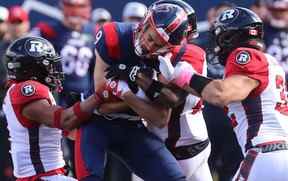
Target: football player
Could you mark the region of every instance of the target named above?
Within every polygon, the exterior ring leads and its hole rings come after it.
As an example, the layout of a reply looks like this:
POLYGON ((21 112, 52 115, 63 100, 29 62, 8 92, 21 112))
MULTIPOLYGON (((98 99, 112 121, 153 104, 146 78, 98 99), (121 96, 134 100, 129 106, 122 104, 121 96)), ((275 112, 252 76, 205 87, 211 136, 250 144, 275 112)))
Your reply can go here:
POLYGON ((225 78, 222 80, 218 79, 214 80, 204 77, 196 73, 190 65, 183 63, 170 72, 172 82, 185 89, 192 94, 200 96, 205 100, 215 105, 228 107, 228 115, 231 119, 240 146, 245 157, 240 166, 237 174, 235 175, 234 180, 247 180, 252 181, 261 180, 265 181, 272 180, 288 180, 287 168, 288 154, 288 146, 287 142, 288 132, 288 104, 287 91, 285 83, 285 73, 282 68, 273 57, 267 54, 263 53, 263 24, 260 18, 254 13, 246 8, 237 7, 232 9, 229 9, 220 14, 211 31, 216 41, 215 53, 218 55, 220 61, 225 67, 225 78))
POLYGON ((92 95, 83 102, 77 102, 71 107, 64 109, 63 107, 57 106, 53 97, 51 91, 60 91, 62 86, 63 74, 61 67, 61 58, 57 55, 53 46, 46 40, 42 38, 28 36, 15 40, 8 48, 4 58, 7 64, 9 86, 4 101, 3 110, 7 119, 11 145, 11 152, 14 169, 14 174, 17 180, 76 180, 65 176, 63 154, 61 148, 62 130, 68 131, 79 126, 83 122, 88 119, 94 109, 102 102, 98 95, 92 95))
MULTIPOLYGON (((165 99, 159 101, 167 107, 175 107, 172 111, 170 118, 167 123, 160 127, 154 125, 150 122, 157 113, 157 109, 155 109, 155 104, 162 95, 160 94, 168 91, 173 92, 172 90, 167 89, 163 92, 159 91, 163 85, 159 82, 153 81, 150 76, 149 80, 142 79, 143 74, 147 75, 148 68, 142 69, 136 65, 126 69, 124 64, 119 64, 108 68, 108 78, 117 78, 131 82, 136 81, 139 85, 143 85, 142 87, 146 95, 149 99, 147 100, 153 101, 150 106, 144 109, 138 109, 131 101, 127 101, 128 105, 147 121, 149 129, 163 140, 168 148, 177 160, 186 176, 187 180, 201 180, 205 181, 212 180, 207 161, 210 153, 210 147, 205 122, 202 115, 201 109, 202 103, 200 99, 195 96, 189 95, 179 106, 170 100, 165 99), (141 71, 137 78, 136 73, 141 71), (128 75, 124 73, 130 70, 128 75), (145 85, 147 81, 150 85, 145 85)), ((137 52, 143 57, 150 57, 150 62, 155 62, 156 65, 158 61, 153 60, 154 56, 165 54, 168 52, 173 56, 167 60, 173 62, 174 67, 180 62, 184 61, 190 64, 201 74, 206 75, 206 69, 205 54, 202 49, 192 44, 185 43, 181 46, 172 46, 167 49, 163 48, 161 53, 153 52, 154 47, 152 43, 162 38, 166 34, 153 34, 153 25, 149 15, 138 27, 135 33, 135 41, 139 42, 137 52), (151 46, 146 45, 151 42, 151 46)), ((187 27, 185 37, 196 37, 197 33, 196 20, 194 9, 183 1, 175 0, 163 0, 153 3, 157 5, 164 5, 170 3, 182 8, 188 14, 193 18, 189 22, 189 26, 187 27)), ((162 61, 168 61, 160 55, 160 70, 162 61)), ((169 82, 162 77, 158 78, 167 84, 169 82)), ((169 93, 167 97, 173 98, 175 95, 169 93)), ((136 94, 140 99, 145 97, 136 94)), ((141 102, 134 101, 139 106, 141 102)), ((162 47, 170 43, 163 43, 162 47)), ((146 60, 142 63, 150 64, 146 60)), ((159 69, 157 66, 154 68, 159 69)))
POLYGON ((133 172, 145 180, 185 180, 185 177, 180 168, 176 160, 166 147, 162 140, 146 129, 145 125, 142 122, 141 117, 129 109, 127 109, 127 103, 134 111, 141 110, 146 110, 150 112, 148 120, 157 127, 162 127, 166 125, 170 114, 170 109, 165 106, 154 105, 153 107, 144 100, 139 100, 131 91, 132 89, 136 93, 141 94, 136 87, 131 86, 131 88, 124 82, 113 81, 105 79, 105 69, 113 65, 123 62, 128 65, 135 65, 148 58, 142 55, 142 50, 139 46, 139 39, 133 39, 137 31, 144 31, 150 32, 152 37, 145 37, 145 46, 149 47, 152 56, 159 52, 166 51, 173 45, 179 45, 186 34, 186 30, 188 25, 187 16, 184 10, 179 6, 167 3, 163 5, 156 5, 150 8, 144 19, 145 22, 153 23, 154 26, 146 26, 146 23, 140 23, 137 29, 132 23, 118 23, 114 22, 104 24, 96 35, 96 64, 94 74, 94 83, 95 89, 91 92, 97 92, 104 88, 103 97, 110 97, 110 102, 103 104, 93 116, 94 122, 82 126, 78 132, 76 143, 76 158, 78 161, 76 167, 78 179, 83 181, 94 180, 103 180, 103 176, 105 156, 108 151, 114 153, 123 160, 133 172), (108 108, 117 110, 117 113, 103 114, 108 108), (159 38, 155 43, 151 40, 155 35, 159 38), (169 36, 164 37, 158 36, 159 34, 168 35, 169 32, 169 36), (113 93, 111 97, 107 88, 113 93))

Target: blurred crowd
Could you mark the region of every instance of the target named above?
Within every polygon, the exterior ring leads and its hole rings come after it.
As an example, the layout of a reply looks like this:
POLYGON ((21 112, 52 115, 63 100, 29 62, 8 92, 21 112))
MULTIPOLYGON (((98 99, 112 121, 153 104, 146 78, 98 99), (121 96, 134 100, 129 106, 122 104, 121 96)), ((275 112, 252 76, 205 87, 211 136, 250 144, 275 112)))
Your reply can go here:
MULTIPOLYGON (((20 6, 4 7, 0 7, 0 57, 2 57, 6 49, 12 41, 25 35, 30 35, 41 36, 49 40, 55 46, 56 50, 63 58, 63 69, 67 75, 64 82, 64 91, 58 97, 58 101, 60 105, 67 106, 71 105, 70 101, 71 97, 67 97, 66 93, 72 91, 82 93, 90 86, 86 75, 93 62, 93 53, 92 45, 97 39, 96 33, 103 23, 113 21, 113 13, 102 7, 92 9, 89 0, 76 1, 80 3, 75 5, 74 1, 62 0, 59 7, 62 11, 64 16, 62 22, 38 22, 34 28, 30 26, 29 14, 20 6), (78 47, 77 52, 74 51, 73 47, 78 47), (81 83, 75 84, 76 81, 81 83)), ((236 171, 242 158, 241 152, 229 121, 223 110, 207 103, 204 108, 204 115, 211 144, 211 153, 209 161, 209 165, 215 179, 222 181, 229 181, 236 171)), ((265 25, 265 51, 275 57, 280 63, 286 72, 286 78, 288 81, 288 2, 283 0, 256 0, 250 8, 261 17, 265 25)), ((6 122, 2 110, 0 110, 0 181, 14 180, 13 175, 13 170, 9 153, 9 145, 8 132, 6 128, 6 122)), ((215 65, 216 60, 211 49, 212 45, 209 38, 209 28, 205 31, 199 32, 201 36, 192 42, 200 46, 206 51, 208 66, 208 76, 215 78, 221 78, 223 75, 223 67, 219 64, 215 65)), ((106 171, 106 180, 113 181, 122 181, 137 180, 125 167, 122 163, 113 158, 113 155, 109 155, 106 171)), ((146 5, 138 2, 128 2, 123 9, 122 21, 125 22, 137 23, 141 21, 147 10, 146 5)), ((73 141, 66 139, 62 142, 67 165, 67 174, 74 177, 73 141)), ((207 12, 207 21, 210 27, 215 19, 222 11, 238 5, 227 2, 223 2, 211 8, 207 12)), ((1 106, 5 90, 6 71, 4 67, 4 62, 0 60, 0 98, 1 106)))

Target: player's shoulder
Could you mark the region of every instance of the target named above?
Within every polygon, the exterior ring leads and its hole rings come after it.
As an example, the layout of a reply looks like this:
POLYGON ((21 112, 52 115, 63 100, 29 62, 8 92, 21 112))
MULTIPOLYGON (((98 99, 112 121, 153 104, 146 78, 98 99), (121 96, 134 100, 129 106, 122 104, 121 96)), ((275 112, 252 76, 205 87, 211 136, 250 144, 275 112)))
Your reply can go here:
POLYGON ((227 59, 227 63, 231 64, 231 63, 236 65, 245 67, 246 66, 255 66, 263 64, 267 64, 267 58, 265 54, 263 52, 256 49, 250 48, 240 47, 231 52, 227 59))
POLYGON ((133 29, 133 24, 129 23, 119 22, 108 22, 103 24, 102 28, 101 28, 98 30, 102 30, 103 34, 108 36, 110 36, 108 35, 113 36, 114 34, 120 36, 128 33, 132 31, 133 29))
POLYGON ((194 44, 187 44, 187 46, 186 44, 187 48, 186 52, 192 55, 197 56, 205 56, 205 52, 201 47, 194 44))
POLYGON ((172 59, 173 63, 175 61, 183 61, 187 62, 192 65, 195 70, 200 73, 202 73, 204 64, 205 62, 205 52, 203 49, 196 45, 192 44, 184 44, 186 45, 176 46, 177 47, 173 48, 172 53, 173 54, 172 59))
POLYGON ((96 34, 95 41, 95 47, 98 53, 106 63, 111 64, 111 60, 112 62, 117 59, 118 60, 125 55, 126 55, 128 50, 131 45, 131 41, 133 38, 133 27, 130 23, 110 22, 109 23, 105 23, 96 34), (125 50, 127 51, 122 51, 125 50))
POLYGON ((29 81, 25 81, 17 83, 11 88, 10 93, 13 98, 15 104, 16 103, 22 103, 29 102, 29 100, 41 98, 48 99, 49 97, 49 93, 50 91, 48 87, 43 84, 42 84, 39 82, 31 80, 27 80, 29 81))

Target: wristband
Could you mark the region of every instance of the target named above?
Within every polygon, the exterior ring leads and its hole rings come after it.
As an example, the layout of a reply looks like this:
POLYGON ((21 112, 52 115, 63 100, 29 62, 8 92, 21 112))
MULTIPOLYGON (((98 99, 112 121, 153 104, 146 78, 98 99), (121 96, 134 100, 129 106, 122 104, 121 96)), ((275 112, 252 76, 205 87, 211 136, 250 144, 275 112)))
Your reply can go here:
POLYGON ((62 129, 61 124, 61 118, 62 112, 65 110, 63 108, 59 108, 54 112, 53 123, 52 127, 60 129, 62 129))
POLYGON ((202 76, 195 74, 194 74, 191 79, 189 85, 192 89, 194 89, 200 96, 203 90, 206 86, 208 84, 212 81, 212 79, 202 76))
POLYGON ((91 117, 90 113, 82 111, 81 109, 80 102, 78 102, 74 104, 73 107, 73 111, 77 118, 77 121, 81 122, 86 120, 91 117))
POLYGON ((147 96, 151 101, 155 100, 159 96, 161 91, 164 86, 163 84, 157 81, 153 80, 151 84, 147 90, 146 89, 145 93, 147 96))

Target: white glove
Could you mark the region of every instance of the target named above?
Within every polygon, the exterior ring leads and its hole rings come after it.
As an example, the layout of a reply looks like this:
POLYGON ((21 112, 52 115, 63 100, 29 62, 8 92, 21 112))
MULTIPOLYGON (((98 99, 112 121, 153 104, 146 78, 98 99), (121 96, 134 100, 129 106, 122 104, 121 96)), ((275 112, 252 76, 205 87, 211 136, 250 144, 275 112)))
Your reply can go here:
POLYGON ((172 64, 170 59, 172 54, 170 54, 172 53, 168 54, 164 57, 162 56, 158 56, 158 59, 160 63, 159 68, 161 73, 164 77, 166 80, 170 81, 172 80, 172 76, 174 72, 174 68, 172 64))
POLYGON ((178 62, 174 69, 174 71, 172 77, 172 83, 176 84, 179 87, 184 87, 189 84, 192 77, 196 72, 192 66, 192 65, 184 61, 179 61, 181 62, 178 62))
POLYGON ((113 80, 109 79, 106 84, 106 88, 105 89, 109 91, 115 96, 121 99, 123 99, 123 95, 128 92, 131 91, 128 85, 125 81, 119 80, 113 80))

